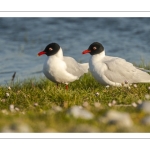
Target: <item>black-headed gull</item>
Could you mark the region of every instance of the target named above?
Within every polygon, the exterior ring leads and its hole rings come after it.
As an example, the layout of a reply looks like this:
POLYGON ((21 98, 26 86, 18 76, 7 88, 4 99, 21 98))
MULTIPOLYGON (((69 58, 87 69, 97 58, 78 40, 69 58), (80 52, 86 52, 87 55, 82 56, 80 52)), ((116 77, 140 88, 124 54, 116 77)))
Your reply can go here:
POLYGON ((82 64, 78 63, 75 59, 71 57, 67 57, 63 56, 63 52, 61 47, 56 43, 50 43, 52 44, 48 44, 43 51, 42 51, 37 54, 40 56, 44 54, 45 54, 48 56, 45 61, 43 68, 43 72, 46 77, 53 82, 57 83, 57 86, 59 82, 60 83, 66 84, 66 89, 68 89, 68 85, 69 83, 74 81, 80 78, 83 74, 88 72, 89 66, 89 64, 88 63, 84 63, 82 64))
POLYGON ((105 54, 105 50, 102 44, 97 42, 95 42, 91 44, 88 49, 83 51, 82 54, 90 53, 91 55, 91 57, 89 61, 89 69, 95 79, 100 83, 104 85, 121 86, 126 84, 129 83, 129 84, 134 83, 146 83, 150 82, 150 75, 147 73, 135 67, 132 63, 128 62, 124 59, 117 57, 106 56, 105 54))

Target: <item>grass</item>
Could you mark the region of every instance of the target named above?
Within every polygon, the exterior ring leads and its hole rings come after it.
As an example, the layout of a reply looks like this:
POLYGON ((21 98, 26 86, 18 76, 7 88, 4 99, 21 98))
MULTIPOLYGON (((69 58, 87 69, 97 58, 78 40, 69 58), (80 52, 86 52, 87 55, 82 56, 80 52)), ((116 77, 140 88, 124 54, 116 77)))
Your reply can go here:
POLYGON ((143 125, 141 122, 142 118, 146 116, 146 113, 138 109, 132 104, 138 104, 139 100, 146 101, 145 95, 150 93, 150 83, 142 84, 137 84, 137 88, 132 85, 130 89, 126 87, 110 87, 108 88, 97 83, 90 73, 83 75, 79 80, 69 84, 69 89, 67 90, 65 89, 65 85, 59 85, 59 88, 53 83, 44 78, 38 80, 34 79, 28 79, 22 83, 16 83, 10 87, 0 87, 0 132, 57 132, 62 133, 73 132, 110 132, 150 132, 150 125, 143 125), (130 116, 133 121, 133 126, 129 128, 120 127, 120 126, 99 121, 101 117, 105 116, 108 111, 112 109, 121 112, 127 112, 130 116), (68 114, 68 110, 75 105, 81 106, 85 109, 93 113, 94 115, 93 119, 89 119, 76 118, 68 114), (112 102, 116 102, 116 104, 112 105, 112 102))

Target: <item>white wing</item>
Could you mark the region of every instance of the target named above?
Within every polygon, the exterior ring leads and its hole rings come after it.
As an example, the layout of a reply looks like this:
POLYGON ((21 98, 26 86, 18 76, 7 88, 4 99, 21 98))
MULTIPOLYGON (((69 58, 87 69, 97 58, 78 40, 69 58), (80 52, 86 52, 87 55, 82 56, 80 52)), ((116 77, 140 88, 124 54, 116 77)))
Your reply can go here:
POLYGON ((107 68, 107 69, 104 73, 107 78, 111 81, 120 83, 124 83, 126 81, 129 83, 147 82, 150 82, 150 76, 149 74, 138 69, 132 64, 121 58, 115 57, 111 57, 107 56, 105 57, 106 59, 102 62, 106 64, 107 68))
POLYGON ((79 77, 83 75, 83 74, 88 72, 89 65, 88 64, 88 63, 81 64, 79 63, 74 59, 70 57, 64 57, 64 60, 67 66, 67 67, 66 71, 75 76, 79 77))

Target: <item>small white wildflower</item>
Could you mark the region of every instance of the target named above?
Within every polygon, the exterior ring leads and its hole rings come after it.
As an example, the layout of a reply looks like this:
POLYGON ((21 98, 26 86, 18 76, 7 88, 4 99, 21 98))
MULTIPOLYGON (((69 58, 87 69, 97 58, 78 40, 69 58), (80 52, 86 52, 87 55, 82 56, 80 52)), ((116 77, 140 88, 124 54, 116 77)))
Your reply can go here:
POLYGON ((150 95, 148 94, 146 94, 145 97, 146 99, 150 99, 150 95))
POLYGON ((56 112, 61 112, 63 110, 62 107, 58 106, 52 106, 52 109, 56 112))
POLYGON ((107 85, 106 88, 109 88, 111 86, 107 85))
POLYGON ((83 105, 84 107, 88 107, 89 105, 89 103, 88 102, 84 102, 83 105))
POLYGON ((138 100, 138 104, 142 104, 142 100, 138 100))
POLYGON ((132 85, 136 88, 137 88, 137 85, 135 84, 132 85))
POLYGON ((9 97, 11 95, 8 93, 6 93, 6 96, 9 97))
POLYGON ((25 112, 20 112, 24 115, 25 115, 25 112))
POLYGON ((99 102, 95 102, 94 105, 96 108, 99 108, 101 104, 99 102))
POLYGON ((89 119, 93 119, 94 115, 94 114, 89 111, 85 109, 80 106, 72 106, 68 111, 68 115, 71 115, 75 117, 76 118, 89 119))
POLYGON ((8 89, 11 90, 11 87, 9 85, 8 89))
POLYGON ((129 87, 128 85, 128 89, 131 89, 130 85, 129 87))
POLYGON ((108 106, 111 107, 112 105, 112 103, 108 103, 108 106))
POLYGON ((137 105, 134 101, 132 104, 133 107, 137 107, 137 105))
POLYGON ((150 90, 150 86, 149 85, 148 90, 150 90))
POLYGON ((13 112, 14 112, 15 108, 14 110, 14 105, 12 103, 9 107, 10 111, 13 112))
POLYGON ((112 103, 114 106, 116 104, 116 100, 113 100, 112 103))
POLYGON ((95 95, 98 96, 99 96, 99 92, 96 92, 95 95))
POLYGON ((34 103, 35 108, 37 105, 38 107, 38 103, 34 103))
POLYGON ((16 109, 14 110, 19 111, 19 108, 17 107, 14 108, 16 109))

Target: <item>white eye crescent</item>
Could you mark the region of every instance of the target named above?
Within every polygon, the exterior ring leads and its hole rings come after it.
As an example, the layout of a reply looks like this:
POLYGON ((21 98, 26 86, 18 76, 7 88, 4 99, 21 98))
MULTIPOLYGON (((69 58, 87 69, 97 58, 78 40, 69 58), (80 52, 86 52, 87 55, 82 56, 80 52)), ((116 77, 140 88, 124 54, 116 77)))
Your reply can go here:
POLYGON ((51 51, 54 49, 50 48, 48 49, 51 51))
POLYGON ((93 50, 96 50, 98 48, 94 47, 93 46, 93 50))

